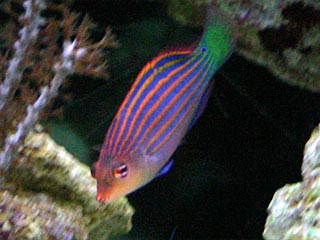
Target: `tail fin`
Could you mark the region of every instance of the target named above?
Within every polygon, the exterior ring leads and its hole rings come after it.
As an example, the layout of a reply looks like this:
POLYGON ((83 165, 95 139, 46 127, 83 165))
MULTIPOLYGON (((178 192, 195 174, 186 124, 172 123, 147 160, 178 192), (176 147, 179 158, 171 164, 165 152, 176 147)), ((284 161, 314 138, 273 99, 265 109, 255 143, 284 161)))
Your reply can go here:
POLYGON ((216 66, 219 67, 226 61, 233 50, 235 46, 235 36, 232 24, 230 20, 222 13, 211 7, 209 7, 207 14, 207 19, 205 29, 202 37, 197 48, 201 48, 205 47, 212 55, 216 62, 216 66))

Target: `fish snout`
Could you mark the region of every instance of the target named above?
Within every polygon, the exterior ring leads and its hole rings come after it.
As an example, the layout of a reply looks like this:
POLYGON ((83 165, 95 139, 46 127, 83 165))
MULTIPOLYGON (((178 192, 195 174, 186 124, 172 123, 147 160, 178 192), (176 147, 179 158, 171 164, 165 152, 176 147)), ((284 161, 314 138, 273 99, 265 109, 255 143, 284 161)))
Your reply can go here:
POLYGON ((98 201, 102 203, 105 203, 110 202, 110 198, 106 195, 104 194, 97 194, 96 199, 98 201))
POLYGON ((98 201, 102 203, 106 203, 111 201, 110 191, 108 190, 111 190, 106 187, 107 186, 102 186, 98 184, 96 199, 98 201))

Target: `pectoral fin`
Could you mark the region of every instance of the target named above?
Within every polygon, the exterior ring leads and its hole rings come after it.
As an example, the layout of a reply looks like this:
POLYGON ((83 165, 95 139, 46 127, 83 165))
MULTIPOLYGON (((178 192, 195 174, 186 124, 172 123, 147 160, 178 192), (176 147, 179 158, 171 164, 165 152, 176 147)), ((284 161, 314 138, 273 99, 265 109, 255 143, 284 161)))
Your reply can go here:
POLYGON ((167 173, 168 173, 171 168, 173 164, 173 160, 170 160, 158 173, 156 176, 157 177, 159 177, 167 173))

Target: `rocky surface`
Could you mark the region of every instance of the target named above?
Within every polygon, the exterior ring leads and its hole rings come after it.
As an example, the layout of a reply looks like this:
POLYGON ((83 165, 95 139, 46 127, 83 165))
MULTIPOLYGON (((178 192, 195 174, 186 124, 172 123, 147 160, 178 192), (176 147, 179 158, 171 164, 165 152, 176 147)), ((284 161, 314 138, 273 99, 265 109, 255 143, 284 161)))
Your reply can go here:
POLYGON ((204 21, 204 13, 208 4, 213 5, 212 8, 223 11, 229 19, 233 19, 235 29, 237 33, 237 52, 246 58, 250 60, 266 67, 278 77, 284 81, 292 85, 296 85, 314 91, 320 92, 320 71, 319 67, 320 57, 320 2, 317 0, 262 0, 237 1, 231 0, 202 0, 198 1, 192 0, 181 1, 177 0, 167 0, 168 8, 168 12, 171 17, 181 23, 193 26, 202 26, 204 21))
POLYGON ((59 146, 45 133, 33 133, 26 138, 25 145, 20 150, 19 157, 5 174, 6 178, 0 190, 0 237, 7 237, 11 239, 105 239, 111 236, 118 235, 129 231, 132 227, 131 220, 134 211, 125 197, 109 204, 100 204, 95 200, 96 190, 96 184, 90 173, 89 167, 79 162, 63 148, 59 146))
POLYGON ((304 159, 302 169, 303 181, 299 183, 287 185, 277 191, 274 196, 268 208, 269 215, 267 219, 263 235, 266 240, 283 239, 283 240, 296 239, 303 240, 320 239, 320 158, 320 125, 313 132, 305 147, 304 159))

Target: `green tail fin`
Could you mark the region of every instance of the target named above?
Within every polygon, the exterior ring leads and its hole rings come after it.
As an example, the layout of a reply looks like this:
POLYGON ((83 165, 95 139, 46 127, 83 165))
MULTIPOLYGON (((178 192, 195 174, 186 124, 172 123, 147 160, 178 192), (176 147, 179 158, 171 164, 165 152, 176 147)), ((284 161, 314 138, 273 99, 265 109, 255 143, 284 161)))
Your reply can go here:
POLYGON ((228 18, 221 13, 212 12, 214 11, 210 9, 207 18, 206 26, 202 37, 197 48, 198 49, 202 49, 204 46, 208 50, 216 62, 215 63, 217 67, 220 67, 227 59, 230 54, 234 48, 235 44, 235 40, 234 33, 231 22, 226 19, 228 18))

